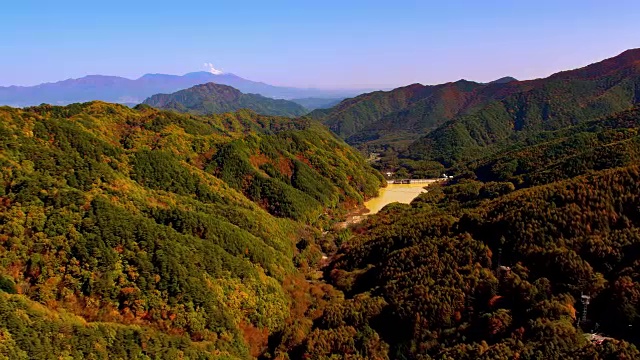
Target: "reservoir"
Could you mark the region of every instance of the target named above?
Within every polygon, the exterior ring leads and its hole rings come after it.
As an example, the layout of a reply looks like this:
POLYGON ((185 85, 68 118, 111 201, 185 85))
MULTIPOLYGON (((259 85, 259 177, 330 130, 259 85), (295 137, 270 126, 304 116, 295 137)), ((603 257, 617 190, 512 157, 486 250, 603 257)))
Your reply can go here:
POLYGON ((408 204, 420 194, 427 191, 423 187, 430 185, 427 183, 419 183, 415 184, 390 184, 385 188, 381 188, 379 192, 379 196, 371 199, 364 203, 365 207, 370 211, 366 215, 374 214, 378 212, 385 206, 393 202, 398 202, 408 204))

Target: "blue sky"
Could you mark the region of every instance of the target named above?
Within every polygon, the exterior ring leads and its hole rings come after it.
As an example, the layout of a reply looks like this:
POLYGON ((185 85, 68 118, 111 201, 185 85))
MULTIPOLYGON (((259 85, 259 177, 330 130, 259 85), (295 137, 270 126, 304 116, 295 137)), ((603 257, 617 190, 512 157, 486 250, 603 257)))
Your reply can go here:
POLYGON ((487 81, 508 75, 523 79, 543 77, 560 70, 575 68, 618 54, 626 49, 640 47, 640 1, 562 0, 462 1, 347 0, 249 1, 124 1, 8 0, 3 2, 0 12, 0 85, 30 85, 93 74, 115 75, 136 78, 146 73, 180 74, 204 69, 203 63, 212 63, 217 67, 244 77, 277 85, 331 88, 397 86, 413 83, 434 84, 461 79, 487 81))

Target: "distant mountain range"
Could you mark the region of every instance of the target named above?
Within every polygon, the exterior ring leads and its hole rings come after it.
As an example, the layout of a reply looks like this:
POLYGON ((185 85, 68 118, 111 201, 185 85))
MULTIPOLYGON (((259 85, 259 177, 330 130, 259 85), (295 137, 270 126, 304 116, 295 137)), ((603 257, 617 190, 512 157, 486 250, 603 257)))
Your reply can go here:
POLYGON ((280 87, 245 79, 236 75, 227 73, 217 74, 202 71, 190 73, 181 76, 161 74, 147 74, 135 80, 115 76, 91 75, 76 79, 70 79, 53 83, 46 83, 34 86, 18 86, 0 87, 0 105, 18 106, 19 107, 37 105, 44 103, 59 105, 96 100, 127 104, 138 104, 148 97, 160 93, 171 93, 197 85, 211 82, 231 86, 245 93, 259 94, 266 97, 283 99, 312 98, 324 99, 328 101, 350 97, 371 90, 344 89, 338 90, 331 90, 308 88, 280 87))
POLYGON ((218 114, 243 109, 250 109, 261 115, 270 115, 296 117, 305 114, 309 111, 302 106, 292 101, 268 98, 258 94, 245 94, 230 86, 213 83, 207 83, 169 94, 157 94, 146 99, 143 103, 156 108, 200 115, 218 114))

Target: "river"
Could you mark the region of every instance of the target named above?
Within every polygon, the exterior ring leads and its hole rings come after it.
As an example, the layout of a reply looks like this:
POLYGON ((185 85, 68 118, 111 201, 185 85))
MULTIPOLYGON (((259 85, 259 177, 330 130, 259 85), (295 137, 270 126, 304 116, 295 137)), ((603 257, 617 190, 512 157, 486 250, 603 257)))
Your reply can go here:
POLYGON ((423 187, 430 185, 427 183, 421 183, 417 184, 390 184, 385 188, 380 189, 379 196, 366 201, 364 204, 369 211, 366 215, 374 214, 380 211, 385 206, 393 202, 396 202, 408 204, 420 194, 427 191, 423 187))

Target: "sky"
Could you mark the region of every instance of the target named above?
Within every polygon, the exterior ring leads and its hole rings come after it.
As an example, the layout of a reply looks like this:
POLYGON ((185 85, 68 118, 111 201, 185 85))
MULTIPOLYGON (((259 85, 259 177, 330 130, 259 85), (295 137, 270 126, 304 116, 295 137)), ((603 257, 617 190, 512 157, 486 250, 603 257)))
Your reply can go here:
POLYGON ((182 74, 211 68, 275 85, 328 88, 359 88, 392 87, 414 83, 435 84, 464 79, 484 82, 507 76, 525 79, 545 77, 555 72, 580 67, 618 54, 627 49, 640 47, 640 0, 603 1, 599 0, 511 0, 464 1, 346 0, 177 1, 113 0, 106 1, 44 0, 4 0, 0 12, 0 86, 29 85, 97 74, 137 78, 146 73, 182 74))

